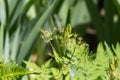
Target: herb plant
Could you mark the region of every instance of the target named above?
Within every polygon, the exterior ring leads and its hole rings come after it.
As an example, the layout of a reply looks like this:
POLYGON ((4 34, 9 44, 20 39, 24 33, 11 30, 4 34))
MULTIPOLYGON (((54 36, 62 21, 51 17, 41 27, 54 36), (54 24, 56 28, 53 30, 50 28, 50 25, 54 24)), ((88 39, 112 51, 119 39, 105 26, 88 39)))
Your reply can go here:
POLYGON ((12 62, 10 61, 5 63, 4 59, 2 58, 0 58, 0 80, 17 80, 21 78, 23 76, 28 74, 32 74, 34 72, 31 72, 28 70, 22 67, 23 66, 18 66, 18 64, 14 62, 12 62))
MULTIPOLYGON (((60 34, 55 33, 56 31, 52 33, 48 31, 44 30, 40 31, 43 33, 42 35, 46 41, 51 47, 52 48, 52 52, 48 54, 51 56, 50 60, 49 60, 39 68, 36 64, 29 62, 26 63, 28 68, 32 70, 35 70, 40 72, 41 73, 33 76, 37 76, 33 78, 35 79, 40 80, 46 79, 44 80, 54 80, 52 79, 59 80, 120 80, 120 71, 119 73, 120 65, 120 55, 119 53, 120 49, 120 45, 118 42, 115 47, 113 46, 111 50, 109 46, 108 46, 106 42, 102 43, 99 43, 96 53, 89 52, 89 49, 88 44, 87 44, 81 40, 83 39, 76 34, 72 33, 71 32, 71 25, 69 25, 65 28, 64 28, 60 34), (48 35, 43 34, 45 33, 48 33, 48 35), (43 75, 46 75, 46 77, 43 77, 43 75), (60 49, 60 51, 58 50, 56 49, 60 49), (32 66, 30 65, 34 65, 34 67, 32 66), (57 45, 54 44, 56 43, 57 45)), ((31 79, 32 80, 33 80, 32 76, 31 79)))

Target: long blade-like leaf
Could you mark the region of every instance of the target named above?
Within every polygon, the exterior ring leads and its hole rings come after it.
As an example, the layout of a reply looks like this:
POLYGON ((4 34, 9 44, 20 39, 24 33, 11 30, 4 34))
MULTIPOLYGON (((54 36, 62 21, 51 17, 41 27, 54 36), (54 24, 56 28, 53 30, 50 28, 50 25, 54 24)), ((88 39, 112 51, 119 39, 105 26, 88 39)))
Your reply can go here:
POLYGON ((5 59, 5 63, 8 62, 9 58, 9 52, 10 46, 9 39, 9 35, 8 31, 7 31, 5 39, 5 46, 4 51, 5 55, 4 53, 5 59))
POLYGON ((57 2, 55 2, 60 0, 55 0, 52 4, 45 12, 38 21, 29 35, 28 38, 26 38, 20 51, 19 55, 17 59, 18 64, 21 64, 24 59, 27 55, 33 44, 40 33, 40 31, 39 31, 42 26, 46 20, 53 11, 55 7, 57 2))
POLYGON ((115 9, 114 6, 115 8, 113 1, 112 0, 108 1, 110 0, 105 0, 104 4, 105 8, 105 28, 104 26, 105 33, 105 37, 108 44, 112 44, 112 42, 114 42, 115 37, 114 39, 115 36, 113 36, 114 25, 113 27, 114 24, 113 19, 113 17, 115 13, 115 9))
POLYGON ((0 25, 0 56, 3 55, 3 42, 4 38, 3 40, 4 31, 3 33, 4 30, 2 25, 0 25))
POLYGON ((21 14, 24 7, 24 3, 23 5, 24 1, 25 0, 18 0, 16 4, 15 5, 13 12, 12 12, 10 17, 9 28, 16 27, 12 25, 16 23, 16 20, 18 20, 18 17, 22 16, 19 14, 21 14), (14 16, 14 17, 13 18, 13 16, 14 16))
POLYGON ((20 35, 19 37, 20 32, 20 28, 19 26, 16 32, 15 31, 15 36, 14 37, 12 47, 11 54, 10 58, 11 56, 11 60, 15 61, 16 59, 17 54, 19 46, 20 40, 20 35))
POLYGON ((90 13, 91 19, 93 22, 93 24, 97 32, 98 38, 101 42, 102 41, 104 40, 104 31, 103 33, 104 30, 100 16, 98 11, 97 8, 93 2, 93 0, 85 0, 88 8, 88 10, 90 13))

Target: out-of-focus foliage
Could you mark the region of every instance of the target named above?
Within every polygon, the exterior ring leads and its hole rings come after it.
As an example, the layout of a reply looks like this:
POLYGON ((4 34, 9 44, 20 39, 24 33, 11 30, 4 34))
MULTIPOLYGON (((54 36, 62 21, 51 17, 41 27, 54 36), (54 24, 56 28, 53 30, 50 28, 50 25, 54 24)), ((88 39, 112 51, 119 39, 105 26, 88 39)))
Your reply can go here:
MULTIPOLYGON (((41 2, 38 0, 17 0, 19 1, 13 0, 0 0, 0 34, 0 55, 4 55, 5 57, 5 61, 8 61, 9 59, 13 61, 17 61, 18 64, 22 64, 22 63, 24 59, 27 60, 30 58, 32 49, 35 44, 36 40, 40 38, 38 37, 40 33, 40 28, 42 28, 45 22, 49 17, 53 11, 54 11, 55 7, 59 1, 60 0, 48 1, 43 1, 41 2), (40 9, 39 10, 35 10, 35 9, 40 6, 38 5, 39 1, 42 4, 40 9)), ((43 52, 44 55, 45 53, 41 48, 41 52, 43 52)), ((45 46, 44 44, 42 47, 44 48, 45 46)), ((43 40, 39 41, 42 42, 42 41, 43 40)))
POLYGON ((119 16, 120 11, 119 0, 110 0, 112 1, 106 0, 64 0, 63 4, 61 6, 59 11, 58 9, 58 14, 54 15, 55 21, 56 22, 58 26, 64 26, 69 23, 74 27, 73 29, 76 33, 76 31, 81 34, 85 34, 86 28, 89 27, 93 27, 95 29, 98 40, 99 41, 105 41, 109 44, 117 44, 115 43, 120 42, 120 38, 119 37, 118 38, 120 29, 119 26, 120 26, 119 21, 120 23, 119 19, 120 15, 119 16))
POLYGON ((97 8, 97 7, 92 0, 85 0, 86 4, 88 8, 88 10, 90 14, 93 25, 96 30, 98 39, 100 40, 98 41, 105 41, 109 44, 117 44, 115 43, 120 42, 120 38, 118 36, 120 35, 118 35, 120 30, 119 25, 120 25, 119 22, 120 19, 118 18, 120 17, 119 12, 120 7, 118 6, 119 2, 119 0, 106 0, 102 1, 102 3, 98 6, 99 8, 97 8), (100 6, 102 8, 99 10, 100 6))

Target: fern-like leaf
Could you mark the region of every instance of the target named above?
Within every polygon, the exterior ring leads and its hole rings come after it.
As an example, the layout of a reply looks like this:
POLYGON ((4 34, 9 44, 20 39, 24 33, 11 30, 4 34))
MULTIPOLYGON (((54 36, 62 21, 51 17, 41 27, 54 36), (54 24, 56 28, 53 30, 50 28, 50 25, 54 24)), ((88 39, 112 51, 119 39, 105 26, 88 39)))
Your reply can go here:
POLYGON ((27 74, 31 74, 32 73, 21 66, 19 66, 14 62, 10 62, 4 63, 4 62, 2 59, 0 62, 0 80, 16 80, 20 77, 27 74))

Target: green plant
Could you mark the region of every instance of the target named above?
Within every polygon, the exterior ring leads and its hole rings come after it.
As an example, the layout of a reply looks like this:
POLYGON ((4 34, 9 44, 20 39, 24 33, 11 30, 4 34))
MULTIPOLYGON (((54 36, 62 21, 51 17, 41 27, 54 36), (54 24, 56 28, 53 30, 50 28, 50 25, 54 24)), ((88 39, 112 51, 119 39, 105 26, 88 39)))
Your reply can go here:
POLYGON ((21 66, 19 66, 14 62, 10 62, 10 61, 5 63, 4 59, 2 58, 0 58, 0 80, 17 80, 21 77, 25 75, 31 74, 34 72, 30 72, 30 71, 26 69, 21 66))
POLYGON ((70 0, 64 0, 61 6, 58 10, 58 12, 55 16, 55 22, 58 24, 59 28, 60 29, 61 29, 60 25, 64 26, 69 23, 72 25, 74 31, 79 33, 81 34, 85 34, 86 28, 86 27, 92 27, 96 30, 96 34, 94 35, 97 35, 98 41, 104 41, 102 42, 106 41, 109 45, 113 44, 117 44, 115 43, 120 42, 120 38, 118 37, 119 35, 118 36, 120 29, 119 27, 120 23, 119 24, 120 11, 119 0, 110 0, 112 1, 107 0, 103 1, 105 0, 75 0, 76 1, 70 0), (89 26, 88 25, 89 23, 89 26))
MULTIPOLYGON (((55 8, 55 7, 60 0, 46 1, 45 0, 41 2, 39 0, 26 0, 28 1, 22 0, 18 1, 14 0, 15 1, 9 0, 0 0, 1 7, 0 8, 0 40, 0 55, 4 55, 6 61, 10 59, 10 60, 15 61, 17 61, 18 64, 22 64, 23 60, 28 60, 31 55, 31 48, 33 48, 35 43, 38 39, 40 34, 40 28, 44 27, 44 23, 47 22, 48 17, 54 12, 55 8), (36 3, 40 3, 39 2, 44 5, 45 6, 40 5, 40 7, 39 11, 38 8, 36 11, 35 9, 39 7, 39 5, 36 3), (32 12, 30 12, 31 8, 32 8, 35 7, 32 12), (39 1, 37 2, 35 1, 39 1)), ((43 45, 43 49, 44 47, 46 45, 43 45)), ((42 51, 44 55, 44 51, 41 50, 42 51)), ((42 40, 41 41, 42 43, 42 40)))
POLYGON ((120 7, 118 6, 119 2, 119 1, 114 0, 108 1, 107 0, 103 1, 103 8, 100 10, 104 10, 105 12, 104 16, 103 14, 104 19, 101 19, 101 16, 98 10, 96 5, 93 0, 85 0, 85 1, 87 5, 88 10, 90 14, 92 22, 93 22, 93 26, 95 27, 97 34, 97 38, 98 36, 99 41, 105 41, 109 44, 116 44, 119 40, 120 42, 120 38, 118 36, 118 32, 120 31, 119 24, 119 18, 118 20, 119 16, 119 11, 120 7))
MULTIPOLYGON (((94 3, 95 0, 40 0, 0 0, 0 56, 3 55, 5 56, 5 62, 9 62, 9 59, 13 61, 17 61, 18 64, 23 64, 23 60, 27 60, 31 57, 31 53, 38 53, 39 57, 43 57, 38 59, 42 59, 43 63, 45 60, 45 52, 47 51, 46 46, 44 42, 46 39, 47 43, 47 44, 51 46, 51 50, 50 57, 52 60, 51 59, 42 67, 37 71, 41 73, 42 74, 38 74, 38 80, 39 78, 43 79, 42 75, 48 74, 47 79, 82 79, 115 79, 119 79, 119 43, 117 43, 115 48, 113 45, 110 49, 109 47, 110 45, 120 41, 119 32, 120 31, 119 26, 119 16, 120 12, 119 7, 119 0, 110 0, 112 1, 105 0, 104 3, 104 9, 106 13, 101 17, 99 14, 97 7, 96 7, 98 0, 94 3), (76 34, 72 34, 71 28, 70 24, 62 30, 62 26, 64 26, 69 23, 71 23, 72 24, 74 28, 75 32, 78 31, 83 34, 83 31, 84 33, 86 28, 85 26, 87 25, 83 25, 84 28, 81 28, 81 24, 85 24, 89 22, 92 22, 97 32, 97 36, 99 40, 103 42, 104 40, 108 43, 101 43, 99 44, 97 52, 93 55, 89 52, 88 45, 84 42, 83 42, 81 37, 80 37, 76 34), (36 52, 32 52, 33 48, 34 48, 37 47, 36 52), (43 39, 38 36, 42 34, 44 38, 43 39), (54 25, 58 25, 57 29, 53 27, 54 25), (46 71, 44 74, 40 69, 42 69, 46 71), (45 30, 46 28, 50 30, 49 31, 45 30), (75 29, 76 27, 78 29, 76 30, 75 29), (35 43, 37 44, 35 47, 35 43), (48 17, 51 16, 51 18, 48 17), (105 73, 103 74, 100 73, 105 73)), ((26 63, 29 68, 29 65, 26 61, 26 63)), ((37 68, 39 68, 38 65, 37 68)))
MULTIPOLYGON (((52 49, 52 53, 49 53, 50 57, 51 56, 50 60, 44 64, 39 68, 38 66, 33 63, 29 62, 26 62, 28 68, 32 70, 34 70, 40 72, 40 74, 34 75, 34 79, 41 80, 43 79, 48 80, 56 79, 57 80, 95 80, 120 80, 120 71, 119 73, 120 65, 120 53, 119 55, 120 48, 120 44, 118 43, 117 43, 115 48, 114 45, 112 49, 111 49, 106 42, 102 43, 99 43, 99 45, 97 49, 97 52, 93 54, 94 53, 89 53, 88 45, 84 42, 82 42, 82 39, 76 34, 71 33, 71 27, 69 24, 67 27, 63 29, 62 33, 58 34, 55 34, 56 31, 52 33, 48 31, 44 30, 42 30, 43 36, 46 41, 51 45, 52 49), (56 46, 54 42, 54 40, 60 42, 55 42, 59 45, 56 46), (62 53, 59 52, 58 48, 63 51, 61 51, 62 53), (46 75, 48 77, 43 77, 42 75, 46 75), (33 65, 35 66, 30 66, 33 65), (48 34, 45 34, 46 33, 48 34)), ((32 76, 31 79, 33 79, 32 76)))

